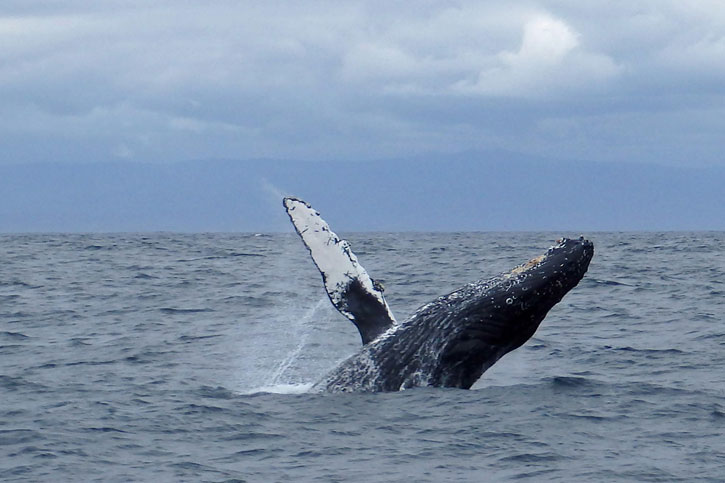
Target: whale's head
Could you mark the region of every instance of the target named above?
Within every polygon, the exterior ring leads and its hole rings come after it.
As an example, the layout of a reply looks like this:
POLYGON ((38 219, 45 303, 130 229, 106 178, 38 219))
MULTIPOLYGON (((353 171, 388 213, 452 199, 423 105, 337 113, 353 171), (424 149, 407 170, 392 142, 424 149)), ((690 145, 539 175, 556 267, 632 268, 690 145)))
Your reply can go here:
POLYGON ((445 386, 470 387, 484 371, 505 354, 525 343, 534 333, 551 308, 559 302, 583 277, 593 256, 594 248, 591 242, 582 238, 560 240, 544 254, 488 281, 471 284, 441 299, 442 303, 437 304, 438 316, 448 320, 456 320, 451 326, 451 335, 440 354, 442 372, 438 375, 445 386))
POLYGON ((577 239, 562 238, 544 254, 529 261, 502 275, 503 282, 495 293, 497 299, 502 299, 505 305, 511 307, 511 317, 519 311, 521 316, 532 318, 543 317, 551 308, 562 299, 564 295, 577 285, 586 272, 594 253, 593 243, 581 237, 577 239))

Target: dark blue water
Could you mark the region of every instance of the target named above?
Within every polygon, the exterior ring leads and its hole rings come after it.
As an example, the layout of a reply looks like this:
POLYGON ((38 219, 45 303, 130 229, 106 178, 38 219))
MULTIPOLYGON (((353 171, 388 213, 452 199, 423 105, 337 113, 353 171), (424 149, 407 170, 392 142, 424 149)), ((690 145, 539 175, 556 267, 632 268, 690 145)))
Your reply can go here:
MULTIPOLYGON (((497 363, 470 391, 426 388, 383 394, 311 394, 305 389, 360 345, 354 326, 332 309, 323 292, 321 278, 295 235, 8 235, 0 237, 0 481, 474 481, 516 479, 535 481, 722 481, 725 468, 725 233, 597 233, 588 235, 596 243, 596 255, 584 280, 550 313, 532 340, 497 363)), ((473 280, 496 274, 543 252, 561 233, 474 234, 352 234, 347 236, 370 275, 385 282, 388 301, 400 321, 421 304, 473 280)))

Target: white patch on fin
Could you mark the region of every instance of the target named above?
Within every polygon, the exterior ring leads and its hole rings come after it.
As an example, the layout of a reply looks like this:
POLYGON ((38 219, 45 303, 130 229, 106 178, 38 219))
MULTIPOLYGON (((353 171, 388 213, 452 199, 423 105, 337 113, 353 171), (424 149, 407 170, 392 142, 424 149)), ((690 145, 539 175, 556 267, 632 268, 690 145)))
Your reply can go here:
POLYGON ((310 252, 312 258, 322 275, 326 291, 334 306, 344 315, 358 326, 365 343, 377 337, 380 329, 386 329, 395 324, 395 319, 383 296, 380 284, 374 282, 363 267, 359 263, 348 242, 340 238, 330 230, 329 226, 309 204, 296 198, 286 197, 283 202, 289 216, 297 232, 310 252), (358 310, 350 300, 353 285, 362 290, 366 304, 379 305, 374 308, 375 316, 367 311, 368 307, 360 307, 364 310, 358 310), (368 323, 372 323, 375 327, 368 336, 366 332, 368 323), (378 320, 371 321, 361 320, 372 317, 378 320))

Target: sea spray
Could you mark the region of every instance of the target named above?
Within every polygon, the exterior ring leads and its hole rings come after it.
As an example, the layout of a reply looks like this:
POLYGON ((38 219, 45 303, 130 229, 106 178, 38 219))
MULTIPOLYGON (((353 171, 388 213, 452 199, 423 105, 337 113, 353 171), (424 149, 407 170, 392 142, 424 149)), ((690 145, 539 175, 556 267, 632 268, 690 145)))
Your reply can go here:
POLYGON ((296 347, 286 355, 274 371, 269 379, 273 386, 290 383, 284 379, 289 376, 288 371, 296 362, 306 344, 310 333, 313 329, 311 324, 317 320, 320 309, 328 303, 327 296, 321 298, 300 317, 296 325, 295 334, 297 341, 296 347))

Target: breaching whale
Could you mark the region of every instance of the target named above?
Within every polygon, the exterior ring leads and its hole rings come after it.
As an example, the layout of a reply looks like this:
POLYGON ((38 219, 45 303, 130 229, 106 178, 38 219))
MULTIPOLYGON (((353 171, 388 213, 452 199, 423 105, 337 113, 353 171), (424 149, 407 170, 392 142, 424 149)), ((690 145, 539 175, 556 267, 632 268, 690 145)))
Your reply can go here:
POLYGON ((314 386, 316 390, 334 392, 373 391, 393 391, 422 386, 470 388, 486 370, 507 353, 521 346, 532 336, 550 309, 581 280, 587 270, 594 252, 593 244, 585 238, 560 240, 543 254, 500 275, 468 284, 423 306, 401 324, 396 321, 383 295, 383 286, 373 280, 359 263, 348 242, 339 238, 309 204, 297 198, 287 196, 283 201, 286 211, 320 272, 329 298, 337 310, 356 325, 362 338, 363 346, 358 352, 345 360, 314 386))

